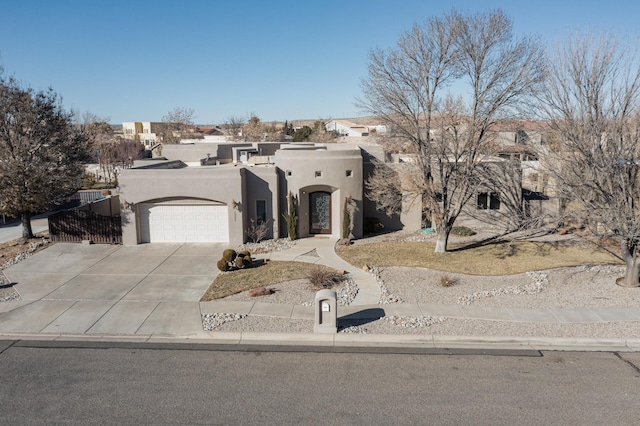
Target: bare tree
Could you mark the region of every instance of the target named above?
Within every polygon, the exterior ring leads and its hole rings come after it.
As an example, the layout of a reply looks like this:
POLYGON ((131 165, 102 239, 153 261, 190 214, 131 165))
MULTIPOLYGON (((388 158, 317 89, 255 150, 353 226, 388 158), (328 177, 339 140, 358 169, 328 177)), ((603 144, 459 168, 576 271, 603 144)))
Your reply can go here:
POLYGON ((188 132, 190 138, 197 138, 200 136, 195 134, 192 130, 194 126, 195 110, 191 108, 175 107, 162 117, 163 126, 158 133, 160 134, 163 143, 168 144, 174 144, 179 143, 181 138, 183 138, 188 132))
POLYGON ((82 113, 76 110, 71 110, 71 112, 75 126, 79 128, 90 140, 97 135, 108 134, 113 134, 113 129, 109 123, 111 117, 101 117, 94 113, 89 111, 82 113))
POLYGON ((109 183, 115 183, 119 169, 132 167, 133 161, 143 158, 144 152, 144 146, 135 140, 127 140, 118 136, 106 134, 101 134, 94 138, 92 146, 92 151, 95 161, 99 164, 102 174, 109 183))
POLYGON ((30 219, 33 213, 45 211, 51 206, 80 187, 83 170, 83 162, 87 157, 89 143, 85 133, 73 124, 73 115, 62 108, 59 96, 51 89, 39 91, 24 87, 13 78, 0 77, 0 212, 16 217, 21 217, 23 228, 22 236, 26 239, 33 237, 30 219))
MULTIPOLYGON (((516 41, 512 34, 512 21, 499 10, 484 14, 466 15, 453 11, 441 18, 430 18, 424 25, 416 25, 399 39, 396 47, 388 50, 377 49, 371 52, 367 78, 361 82, 365 98, 358 103, 364 111, 378 117, 403 140, 407 143, 414 154, 415 163, 402 172, 403 191, 415 194, 417 202, 421 202, 437 231, 436 252, 445 252, 451 228, 465 205, 474 194, 478 183, 479 165, 493 150, 490 128, 497 119, 515 115, 518 108, 541 81, 543 64, 543 51, 535 40, 526 36, 516 41), (449 96, 446 90, 453 82, 469 85, 470 97, 466 99, 449 96)), ((384 199, 378 199, 384 208, 384 199)))
POLYGON ((246 124, 243 128, 242 132, 244 140, 252 142, 257 141, 263 141, 265 137, 265 126, 257 116, 253 113, 251 113, 248 119, 246 124))
POLYGON ((222 127, 226 134, 230 136, 232 140, 239 140, 242 130, 245 125, 245 120, 238 116, 231 116, 223 123, 222 127))
POLYGON ((578 35, 573 36, 565 47, 557 48, 549 66, 548 81, 544 95, 544 105, 554 136, 555 162, 560 165, 556 174, 560 196, 578 206, 572 213, 586 224, 596 236, 614 238, 620 241, 622 256, 626 264, 626 276, 618 281, 625 286, 640 287, 640 66, 637 61, 639 50, 637 44, 623 43, 616 37, 606 34, 578 35))

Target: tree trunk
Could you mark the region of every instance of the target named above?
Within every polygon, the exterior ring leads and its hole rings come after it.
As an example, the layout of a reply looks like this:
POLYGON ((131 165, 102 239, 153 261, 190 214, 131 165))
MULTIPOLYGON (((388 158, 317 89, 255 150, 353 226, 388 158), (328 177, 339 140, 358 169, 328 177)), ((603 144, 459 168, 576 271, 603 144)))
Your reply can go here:
POLYGON ((22 232, 22 239, 26 240, 34 238, 31 223, 31 214, 28 212, 24 212, 21 214, 22 232))
POLYGON ((444 226, 440 226, 437 230, 437 237, 435 249, 435 253, 446 253, 447 249, 448 240, 451 228, 444 226))
POLYGON ((625 276, 616 280, 617 284, 624 287, 640 287, 640 257, 638 257, 638 241, 634 239, 622 241, 622 256, 626 265, 625 276))

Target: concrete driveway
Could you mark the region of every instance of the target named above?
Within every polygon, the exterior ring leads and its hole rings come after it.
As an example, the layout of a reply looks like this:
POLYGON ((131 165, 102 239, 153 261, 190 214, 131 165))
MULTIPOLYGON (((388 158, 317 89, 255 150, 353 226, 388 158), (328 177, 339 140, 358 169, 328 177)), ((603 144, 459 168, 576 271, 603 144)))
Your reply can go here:
POLYGON ((3 271, 23 300, 15 302, 3 302, 0 308, 0 333, 58 333, 134 335, 182 335, 189 336, 203 332, 198 302, 217 274, 216 262, 227 245, 221 244, 149 244, 134 246, 90 245, 67 243, 58 243, 3 271))

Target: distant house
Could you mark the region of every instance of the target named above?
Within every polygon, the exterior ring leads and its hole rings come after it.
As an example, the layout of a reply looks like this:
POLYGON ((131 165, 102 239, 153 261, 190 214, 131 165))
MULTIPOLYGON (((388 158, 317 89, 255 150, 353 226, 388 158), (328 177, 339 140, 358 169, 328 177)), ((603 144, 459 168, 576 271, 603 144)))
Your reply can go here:
POLYGON ((324 124, 326 132, 332 132, 338 136, 353 137, 364 137, 369 136, 369 128, 365 126, 356 124, 345 120, 332 120, 324 124))
POLYGON ((161 122, 123 122, 122 125, 123 138, 131 140, 136 140, 142 143, 146 149, 150 149, 159 143, 166 142, 162 140, 164 136, 171 136, 176 142, 186 135, 195 138, 201 139, 202 137, 195 126, 191 125, 181 125, 177 123, 161 122))
POLYGON ((200 127, 196 128, 196 134, 200 137, 197 139, 180 139, 180 144, 208 143, 229 142, 228 136, 224 133, 220 127, 215 126, 213 127, 200 127))
POLYGON ((131 140, 136 140, 142 143, 146 149, 149 149, 157 143, 161 142, 161 135, 167 128, 170 123, 154 122, 123 122, 122 125, 123 138, 131 140))

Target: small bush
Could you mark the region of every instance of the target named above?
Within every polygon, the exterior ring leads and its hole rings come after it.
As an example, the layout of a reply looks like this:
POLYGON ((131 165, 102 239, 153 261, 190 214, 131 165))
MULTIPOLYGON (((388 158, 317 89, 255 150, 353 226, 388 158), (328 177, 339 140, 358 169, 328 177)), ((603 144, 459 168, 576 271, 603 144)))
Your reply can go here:
POLYGON ((344 275, 340 274, 336 271, 323 265, 313 264, 307 270, 307 277, 313 286, 313 287, 318 289, 325 288, 330 288, 344 280, 344 275))
POLYGON ((457 281, 458 280, 448 275, 442 275, 439 280, 438 285, 440 287, 444 288, 449 287, 455 284, 456 284, 457 281))
POLYGON ((238 269, 242 269, 250 265, 251 264, 251 260, 250 256, 237 256, 234 261, 235 265, 238 269))
POLYGON ((247 250, 242 250, 237 253, 237 256, 247 257, 248 255, 250 258, 250 252, 247 250))
POLYGON ((453 226, 450 232, 450 235, 459 236, 471 236, 476 235, 476 232, 469 228, 464 226, 453 226))
POLYGON ((223 253, 222 258, 228 262, 233 262, 235 259, 237 255, 236 251, 232 249, 227 249, 223 251, 223 253))
POLYGON ((298 218, 296 206, 296 202, 295 198, 290 191, 287 197, 288 201, 288 211, 285 213, 283 213, 283 217, 286 221, 288 234, 290 240, 293 241, 297 239, 297 234, 298 218))
POLYGON ((220 271, 225 272, 229 271, 230 269, 229 263, 224 259, 220 259, 217 263, 217 267, 220 271))
POLYGON ((250 219, 250 224, 247 230, 247 236, 250 241, 254 243, 258 243, 262 240, 267 236, 269 230, 266 222, 260 222, 256 223, 253 219, 250 219))

